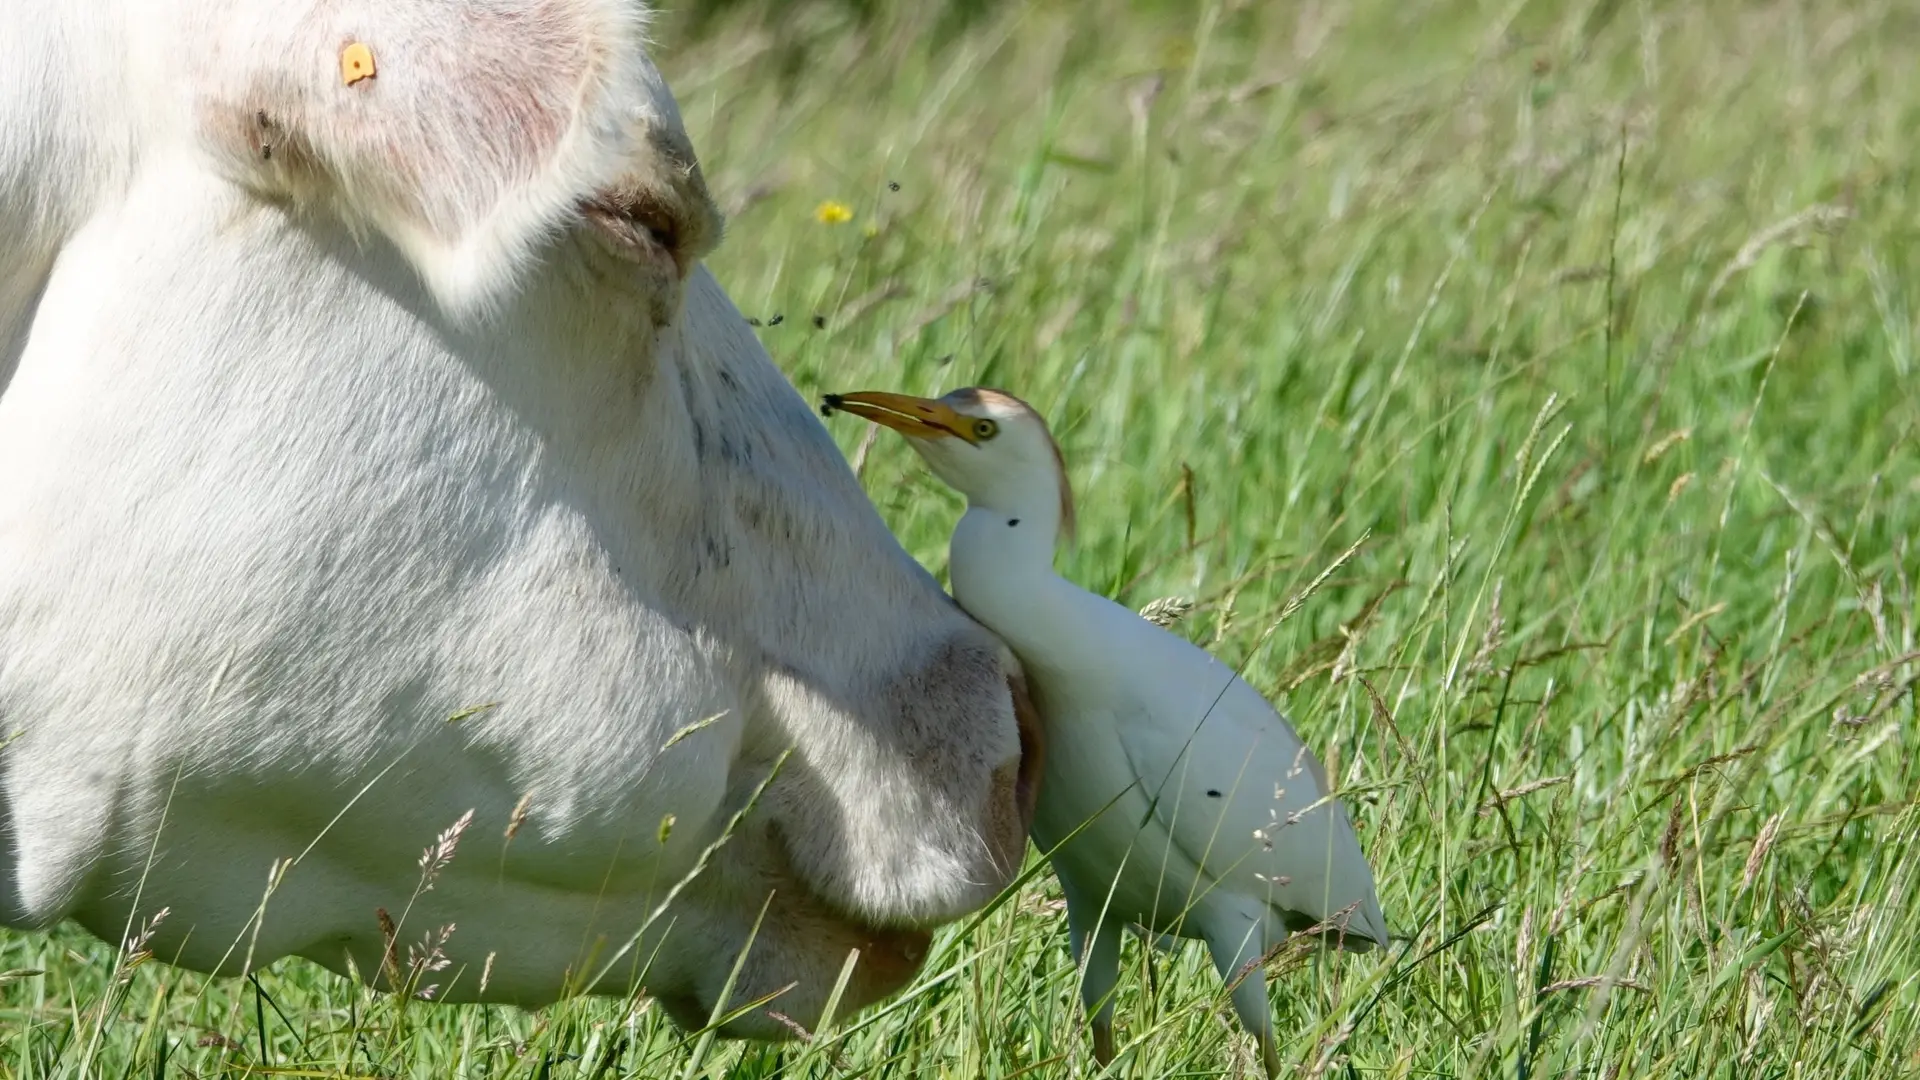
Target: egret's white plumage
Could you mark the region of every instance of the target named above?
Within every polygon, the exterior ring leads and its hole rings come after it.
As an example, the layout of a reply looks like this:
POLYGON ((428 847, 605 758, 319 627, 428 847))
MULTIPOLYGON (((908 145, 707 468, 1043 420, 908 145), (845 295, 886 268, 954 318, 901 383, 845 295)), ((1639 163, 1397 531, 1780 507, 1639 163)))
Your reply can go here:
POLYGON ((954 596, 965 610, 1000 635, 1021 659, 1050 746, 1031 835, 1051 857, 1067 900, 1072 952, 1085 966, 1081 990, 1094 1027, 1096 1056, 1111 1059, 1111 992, 1118 978, 1120 932, 1132 921, 1154 933, 1203 939, 1231 992, 1237 1014, 1258 1040, 1270 1075, 1278 1065, 1259 957, 1291 932, 1331 923, 1333 940, 1356 952, 1389 943, 1372 873, 1343 806, 1333 797, 1321 764, 1280 714, 1226 664, 1118 604, 1076 587, 1053 572, 1055 540, 1072 525, 1072 498, 1059 452, 1042 418, 1025 403, 998 391, 969 387, 936 400, 876 392, 829 396, 826 404, 901 431, 934 472, 969 499, 951 540, 950 575, 954 596))

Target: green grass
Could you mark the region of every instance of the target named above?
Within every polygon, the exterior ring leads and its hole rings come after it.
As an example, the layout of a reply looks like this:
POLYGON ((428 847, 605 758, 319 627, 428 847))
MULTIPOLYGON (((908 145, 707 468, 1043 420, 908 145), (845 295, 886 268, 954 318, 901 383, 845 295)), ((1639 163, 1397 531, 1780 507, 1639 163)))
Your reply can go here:
MULTIPOLYGON (((1899 2, 1237 3, 986 6, 971 23, 902 5, 862 23, 840 5, 721 13, 697 41, 663 27, 663 61, 732 225, 714 266, 801 392, 998 385, 1029 399, 1055 424, 1078 492, 1083 533, 1059 565, 1071 579, 1137 607, 1167 594, 1198 601, 1180 627, 1276 694, 1349 793, 1391 922, 1413 940, 1389 957, 1282 957, 1272 983, 1283 1052, 1304 1077, 1891 1077, 1920 1075, 1920 900, 1915 899, 1916 535, 1920 518, 1912 133, 1920 119, 1920 15, 1899 2), (845 202, 851 222, 816 221, 823 200, 845 202), (1306 586, 1360 544, 1310 597, 1306 586)), ((303 1075, 458 1077, 1048 1077, 1092 1074, 1055 889, 1043 873, 977 926, 943 933, 938 957, 905 995, 782 1051, 689 1038, 643 1002, 573 1001, 539 1012, 395 1004, 297 961, 275 964, 253 986, 141 963, 117 982, 116 952, 75 932, 0 937, 0 980, 0 1078, 195 1076, 275 1068, 303 1075)), ((1151 958, 1128 944, 1115 1076, 1206 1076, 1257 1071, 1200 947, 1151 958)), ((901 542, 938 573, 959 503, 896 440, 843 417, 830 423, 901 542)))

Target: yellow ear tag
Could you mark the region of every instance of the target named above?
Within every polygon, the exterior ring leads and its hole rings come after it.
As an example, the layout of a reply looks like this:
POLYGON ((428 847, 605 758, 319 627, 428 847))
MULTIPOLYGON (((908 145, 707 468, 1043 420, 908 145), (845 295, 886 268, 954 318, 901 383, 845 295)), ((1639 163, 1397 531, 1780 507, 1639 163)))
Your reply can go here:
POLYGON ((364 43, 356 41, 347 45, 340 54, 340 63, 341 77, 347 86, 376 75, 374 59, 371 49, 364 43))

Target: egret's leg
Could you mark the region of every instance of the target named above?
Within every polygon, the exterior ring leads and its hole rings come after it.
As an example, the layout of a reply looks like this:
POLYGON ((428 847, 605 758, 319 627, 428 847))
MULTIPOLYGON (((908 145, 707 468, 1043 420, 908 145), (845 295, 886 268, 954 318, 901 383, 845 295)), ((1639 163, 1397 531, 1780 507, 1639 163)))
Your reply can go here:
POLYGON ((1182 950, 1182 938, 1172 934, 1155 931, 1137 923, 1131 923, 1130 928, 1141 942, 1145 951, 1145 963, 1150 993, 1157 998, 1159 991, 1157 976, 1157 967, 1152 954, 1157 951, 1176 958, 1182 950))
POLYGON ((1103 1067, 1111 1063, 1114 1053, 1112 1028, 1113 992, 1118 983, 1120 937, 1124 930, 1124 922, 1114 919, 1098 920, 1099 906, 1086 904, 1064 887, 1062 892, 1067 892, 1070 944, 1076 964, 1082 966, 1080 991, 1092 1031, 1095 1059, 1103 1067))
POLYGON ((1239 922, 1216 933, 1210 932, 1206 940, 1217 969, 1225 982, 1230 982, 1241 974, 1242 968, 1252 965, 1231 993, 1233 1007, 1242 1024, 1258 1043, 1267 1077, 1272 1078, 1278 1076, 1280 1065, 1274 1040, 1270 1006, 1267 998, 1264 970, 1257 962, 1264 952, 1265 939, 1260 926, 1239 922))

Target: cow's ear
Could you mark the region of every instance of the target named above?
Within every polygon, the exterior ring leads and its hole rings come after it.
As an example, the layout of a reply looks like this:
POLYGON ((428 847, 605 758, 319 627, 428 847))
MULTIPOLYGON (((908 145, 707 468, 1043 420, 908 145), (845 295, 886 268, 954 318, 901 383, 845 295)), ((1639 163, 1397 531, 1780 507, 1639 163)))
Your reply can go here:
MULTIPOLYGON (((645 54, 646 9, 635 0, 494 0, 473 4, 435 0, 316 0, 207 27, 197 73, 196 118, 203 138, 238 182, 263 195, 343 218, 350 226, 383 234, 412 262, 448 313, 463 318, 484 314, 510 292, 555 230, 577 220, 583 202, 608 189, 645 190, 652 199, 690 199, 705 205, 669 208, 694 226, 717 225, 671 95, 645 54)), ((684 247, 707 238, 678 237, 684 247)))

